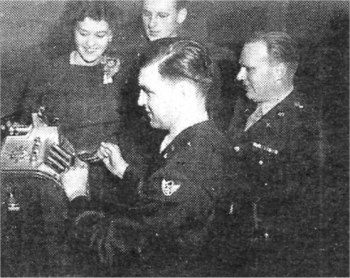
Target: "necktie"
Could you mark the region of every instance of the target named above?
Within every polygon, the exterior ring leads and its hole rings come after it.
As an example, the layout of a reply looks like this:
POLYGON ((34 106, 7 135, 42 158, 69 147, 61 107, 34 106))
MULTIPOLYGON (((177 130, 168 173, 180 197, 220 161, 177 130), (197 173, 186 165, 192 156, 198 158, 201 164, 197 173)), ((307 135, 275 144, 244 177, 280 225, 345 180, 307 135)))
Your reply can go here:
POLYGON ((246 131, 260 119, 263 115, 262 105, 260 104, 259 104, 255 111, 250 115, 248 119, 245 127, 245 131, 246 131))

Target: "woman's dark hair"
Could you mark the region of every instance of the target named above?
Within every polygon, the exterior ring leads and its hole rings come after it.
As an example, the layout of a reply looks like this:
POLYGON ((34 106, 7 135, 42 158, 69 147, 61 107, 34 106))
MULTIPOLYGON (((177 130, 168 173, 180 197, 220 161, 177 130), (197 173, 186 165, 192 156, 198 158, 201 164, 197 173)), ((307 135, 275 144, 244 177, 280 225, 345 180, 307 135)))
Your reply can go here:
POLYGON ((96 21, 100 21, 103 20, 107 22, 112 30, 113 31, 122 22, 123 18, 123 14, 121 10, 117 7, 113 1, 68 1, 66 5, 65 9, 62 15, 62 19, 67 23, 73 28, 74 28, 77 23, 83 20, 88 17, 96 21))
POLYGON ((209 91, 214 81, 213 63, 209 53, 204 46, 197 42, 189 40, 184 40, 177 38, 167 38, 153 41, 145 54, 140 67, 145 67, 152 64, 158 64, 158 71, 161 76, 171 81, 185 80, 189 80, 195 84, 199 88, 199 92, 205 97, 207 97, 209 91))
POLYGON ((94 20, 99 21, 103 20, 107 22, 113 34, 115 35, 123 21, 123 11, 118 7, 117 7, 113 1, 92 1, 86 0, 84 1, 67 1, 64 7, 62 14, 59 19, 58 24, 52 26, 49 32, 48 43, 49 48, 53 48, 57 55, 68 53, 73 50, 75 46, 74 39, 74 30, 77 23, 88 17, 94 20))

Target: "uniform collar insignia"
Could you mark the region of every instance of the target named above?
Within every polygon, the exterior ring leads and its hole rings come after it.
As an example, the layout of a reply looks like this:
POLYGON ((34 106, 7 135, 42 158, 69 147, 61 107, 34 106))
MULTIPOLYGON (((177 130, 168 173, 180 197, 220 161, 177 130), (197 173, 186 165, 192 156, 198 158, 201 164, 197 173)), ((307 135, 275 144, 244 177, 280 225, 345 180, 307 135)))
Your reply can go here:
POLYGON ((284 117, 285 115, 286 114, 282 111, 280 111, 276 114, 280 117, 284 117))
POLYGON ((247 119, 255 110, 256 109, 249 108, 248 108, 244 110, 244 115, 247 119))
POLYGON ((302 109, 304 108, 303 104, 302 106, 300 102, 295 102, 294 105, 299 108, 302 109))
POLYGON ((179 184, 175 184, 175 182, 171 180, 170 181, 166 181, 164 178, 162 181, 162 191, 164 195, 168 197, 172 195, 174 193, 179 189, 181 185, 179 184))

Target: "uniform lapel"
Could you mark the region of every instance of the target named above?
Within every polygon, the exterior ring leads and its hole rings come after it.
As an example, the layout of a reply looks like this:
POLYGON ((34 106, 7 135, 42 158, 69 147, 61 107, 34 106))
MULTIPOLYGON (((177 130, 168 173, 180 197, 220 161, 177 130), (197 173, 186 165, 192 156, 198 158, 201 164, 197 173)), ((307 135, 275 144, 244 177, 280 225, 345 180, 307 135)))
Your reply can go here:
POLYGON ((210 128, 213 124, 212 121, 206 121, 199 123, 184 130, 174 138, 174 139, 160 154, 162 158, 166 159, 170 159, 174 154, 177 150, 181 150, 185 148, 185 147, 197 133, 197 130, 202 130, 210 128))
POLYGON ((251 137, 258 138, 263 136, 265 137, 274 136, 282 133, 285 128, 290 129, 287 125, 286 127, 285 122, 291 110, 296 102, 296 92, 294 91, 277 105, 274 107, 258 121, 248 129, 247 134, 251 137))
POLYGON ((257 105, 247 99, 241 98, 237 101, 236 107, 235 105, 234 115, 231 121, 228 132, 228 137, 229 137, 231 141, 235 142, 240 140, 241 137, 245 135, 245 131, 244 131, 247 120, 251 114, 255 111, 256 106, 257 105))

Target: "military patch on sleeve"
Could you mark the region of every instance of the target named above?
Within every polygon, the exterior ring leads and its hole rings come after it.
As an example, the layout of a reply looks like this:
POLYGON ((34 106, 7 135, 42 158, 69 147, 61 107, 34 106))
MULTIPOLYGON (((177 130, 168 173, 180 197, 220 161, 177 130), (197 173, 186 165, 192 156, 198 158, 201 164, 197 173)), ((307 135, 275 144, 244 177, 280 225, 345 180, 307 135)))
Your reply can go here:
POLYGON ((171 180, 170 181, 166 181, 164 178, 162 181, 162 190, 165 196, 169 197, 170 196, 174 193, 179 189, 181 185, 179 184, 175 184, 175 182, 171 180))

